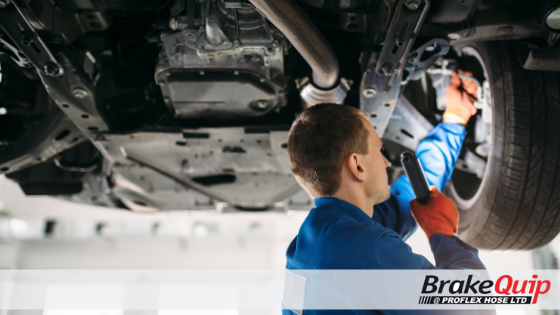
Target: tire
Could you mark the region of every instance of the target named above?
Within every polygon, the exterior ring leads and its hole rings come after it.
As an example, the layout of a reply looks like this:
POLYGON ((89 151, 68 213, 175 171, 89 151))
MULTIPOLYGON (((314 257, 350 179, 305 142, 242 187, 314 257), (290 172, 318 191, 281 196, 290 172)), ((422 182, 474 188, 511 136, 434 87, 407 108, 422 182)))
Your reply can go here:
POLYGON ((460 177, 456 170, 446 191, 458 206, 460 214, 459 237, 473 246, 483 249, 521 249, 528 250, 540 247, 551 241, 560 232, 560 75, 555 72, 531 71, 525 70, 519 62, 517 52, 517 42, 502 41, 469 44, 456 49, 460 51, 467 46, 477 51, 486 70, 492 96, 492 150, 488 157, 486 170, 479 188, 470 200, 459 198, 453 182, 459 187, 460 177))

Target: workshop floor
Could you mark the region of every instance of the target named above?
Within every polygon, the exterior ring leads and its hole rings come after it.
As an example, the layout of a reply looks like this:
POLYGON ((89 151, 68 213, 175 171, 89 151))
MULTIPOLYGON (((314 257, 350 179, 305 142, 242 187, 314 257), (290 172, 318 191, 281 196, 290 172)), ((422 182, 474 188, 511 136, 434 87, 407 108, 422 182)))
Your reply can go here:
MULTIPOLYGON (((240 213, 224 214, 208 212, 177 211, 154 214, 138 214, 123 210, 105 209, 66 202, 47 197, 25 197, 16 184, 0 176, 0 268, 41 269, 283 269, 285 265, 285 251, 289 243, 297 233, 299 226, 306 216, 306 212, 270 213, 240 213), (56 222, 53 231, 45 238, 45 221, 56 222)), ((480 251, 480 257, 488 269, 533 269, 533 253, 528 251, 480 251)), ((225 315, 244 314, 275 314, 274 312, 216 311, 206 312, 135 312, 125 311, 124 315, 172 315, 211 314, 225 315)), ((418 230, 407 242, 416 253, 424 255, 433 263, 433 259, 427 239, 422 231, 418 230)), ((560 238, 556 238, 548 247, 556 256, 560 256, 560 238)), ((72 315, 121 315, 122 311, 76 313, 72 315)), ((499 311, 498 314, 539 314, 522 311, 499 311)), ((44 315, 70 315, 63 312, 45 312, 44 315)), ((25 315, 19 312, 9 312, 10 315, 25 315)))

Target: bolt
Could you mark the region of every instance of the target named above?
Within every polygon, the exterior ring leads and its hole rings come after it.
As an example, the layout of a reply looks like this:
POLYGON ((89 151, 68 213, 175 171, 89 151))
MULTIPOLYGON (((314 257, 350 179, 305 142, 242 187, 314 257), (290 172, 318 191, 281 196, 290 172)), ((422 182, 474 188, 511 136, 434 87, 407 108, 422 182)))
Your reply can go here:
POLYGON ((452 33, 448 34, 448 37, 453 40, 456 40, 460 38, 460 35, 456 33, 452 33))
POLYGON ((234 40, 233 42, 233 46, 236 48, 240 46, 240 41, 238 40, 234 40))
POLYGON ((368 88, 370 89, 364 89, 362 92, 362 93, 364 97, 369 99, 374 97, 376 93, 376 90, 372 88, 368 88))
POLYGON ((60 74, 60 67, 54 63, 53 62, 49 62, 44 65, 44 73, 49 76, 56 76, 60 74))
POLYGON ((255 56, 250 59, 254 62, 259 62, 260 60, 260 58, 256 56, 255 56))
POLYGON ((408 9, 413 11, 418 9, 420 2, 417 0, 410 0, 408 1, 407 1, 405 5, 406 5, 408 9))
POLYGON ((468 31, 465 31, 464 34, 465 37, 470 37, 471 35, 472 34, 468 31))
POLYGON ((237 70, 236 70, 232 73, 235 75, 239 75, 239 71, 237 70))
POLYGON ((21 40, 21 44, 25 46, 29 46, 32 40, 32 38, 31 37, 27 35, 23 35, 21 40))
POLYGON ((202 70, 200 70, 199 73, 200 75, 204 75, 206 73, 202 70))
POLYGON ((391 76, 394 70, 394 66, 392 64, 388 63, 385 63, 381 68, 382 73, 386 76, 391 76))
POLYGON ((85 90, 81 88, 75 88, 73 91, 74 96, 78 99, 83 99, 88 96, 88 92, 85 90))
POLYGON ((404 40, 402 36, 400 36, 396 38, 396 44, 399 48, 400 47, 404 46, 404 40))
POLYGON ((426 47, 426 51, 431 52, 435 50, 436 44, 433 45, 435 46, 430 46, 426 47))
POLYGON ((200 45, 199 44, 196 48, 198 53, 200 53, 204 52, 204 46, 200 45))
POLYGON ((257 104, 257 106, 262 109, 266 108, 268 106, 268 102, 266 101, 260 100, 262 101, 258 101, 257 104))
POLYGON ((280 44, 278 40, 274 40, 272 45, 275 47, 278 47, 280 44))
POLYGON ((173 30, 177 30, 178 26, 177 21, 175 18, 171 18, 173 19, 170 19, 169 24, 170 28, 173 30))
POLYGON ((217 22, 217 17, 213 15, 212 15, 207 18, 208 22, 207 25, 212 28, 216 26, 217 22))
POLYGON ((8 0, 0 0, 0 8, 5 8, 7 6, 8 2, 8 0))

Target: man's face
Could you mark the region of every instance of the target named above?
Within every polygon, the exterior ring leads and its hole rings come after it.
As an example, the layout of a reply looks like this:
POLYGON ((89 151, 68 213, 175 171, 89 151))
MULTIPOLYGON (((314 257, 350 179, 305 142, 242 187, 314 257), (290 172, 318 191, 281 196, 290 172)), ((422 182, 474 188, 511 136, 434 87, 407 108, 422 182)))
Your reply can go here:
POLYGON ((371 123, 364 118, 362 118, 364 125, 369 130, 368 143, 369 147, 368 154, 364 155, 364 163, 366 174, 365 185, 366 193, 374 198, 376 204, 380 203, 386 200, 391 196, 388 187, 388 178, 386 169, 389 165, 389 161, 382 155, 383 143, 381 139, 380 139, 371 123))

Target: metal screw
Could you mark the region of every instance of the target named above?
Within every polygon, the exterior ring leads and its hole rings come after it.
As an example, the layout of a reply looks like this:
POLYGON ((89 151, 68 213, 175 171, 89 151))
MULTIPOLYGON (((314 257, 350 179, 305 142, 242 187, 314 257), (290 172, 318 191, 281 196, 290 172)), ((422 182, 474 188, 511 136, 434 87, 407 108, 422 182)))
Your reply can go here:
POLYGON ((198 45, 197 48, 196 47, 198 53, 200 53, 204 51, 204 46, 200 45, 198 45))
POLYGON ((430 52, 435 50, 435 45, 436 47, 435 43, 434 46, 430 46, 426 47, 426 51, 430 52))
POLYGON ((240 41, 238 40, 234 40, 233 42, 233 46, 236 48, 240 46, 240 41))
POLYGON ((44 73, 49 76, 56 76, 60 74, 60 70, 59 66, 52 62, 49 62, 44 65, 44 73))
POLYGON ((376 90, 372 88, 368 88, 370 89, 364 89, 362 92, 362 93, 364 97, 369 99, 374 97, 376 93, 376 90))
POLYGON ((75 88, 73 91, 74 96, 79 99, 83 99, 88 96, 88 92, 85 90, 81 88, 75 88))
POLYGON ((250 59, 254 62, 259 62, 260 60, 260 58, 256 56, 255 56, 250 59))
POLYGON ((274 40, 272 45, 275 47, 278 47, 280 44, 278 40, 274 40))
POLYGON ((202 70, 200 71, 199 72, 200 75, 204 75, 206 73, 202 70))
POLYGON ((8 2, 8 0, 0 0, 0 8, 5 8, 7 6, 8 2))
POLYGON ((268 106, 268 102, 266 101, 261 101, 263 100, 257 102, 257 106, 262 109, 266 108, 268 106))
POLYGON ((396 38, 396 44, 399 48, 400 47, 404 46, 404 41, 402 37, 400 36, 396 38))
POLYGON ((405 5, 406 5, 408 9, 413 11, 418 9, 419 5, 419 1, 417 0, 411 0, 407 1, 405 5))
POLYGON ((266 81, 265 78, 260 78, 259 82, 260 81, 262 83, 264 83, 266 81))
POLYGON ((235 75, 239 75, 239 71, 237 70, 236 70, 232 73, 235 75))
POLYGON ((470 37, 471 35, 472 34, 468 31, 465 31, 464 34, 465 37, 470 37))
POLYGON ((389 63, 385 63, 381 68, 382 73, 386 76, 391 76, 393 72, 394 68, 395 67, 391 64, 389 63))

